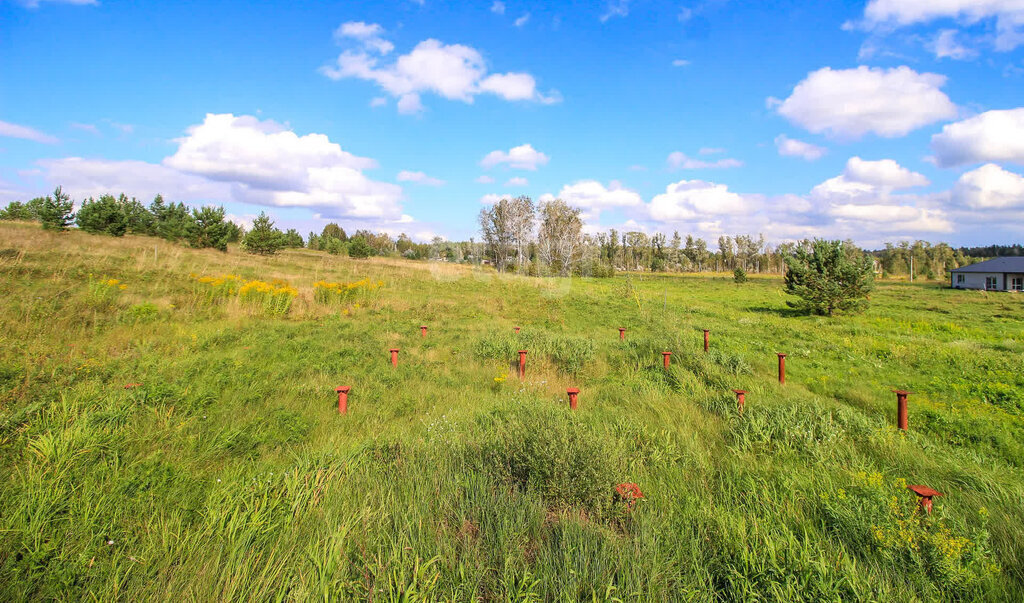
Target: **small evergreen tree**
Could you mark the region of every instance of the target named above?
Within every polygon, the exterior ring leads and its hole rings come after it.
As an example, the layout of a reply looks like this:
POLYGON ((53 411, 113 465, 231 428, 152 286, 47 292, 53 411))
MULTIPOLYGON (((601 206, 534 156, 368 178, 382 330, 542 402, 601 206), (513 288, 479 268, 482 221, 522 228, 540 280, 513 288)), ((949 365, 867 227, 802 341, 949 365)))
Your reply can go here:
POLYGON ((366 239, 361 236, 356 236, 349 240, 348 253, 350 257, 359 259, 366 258, 374 254, 373 248, 367 243, 366 239))
POLYGON ((305 244, 301 235, 294 229, 288 229, 283 236, 283 243, 285 248, 302 248, 305 244))
POLYGON ((332 222, 326 225, 321 233, 321 237, 324 238, 332 237, 344 242, 348 240, 348 238, 344 230, 337 224, 332 222))
POLYGON ((225 212, 223 207, 216 208, 208 206, 192 211, 192 220, 187 229, 189 243, 192 247, 201 248, 213 248, 223 252, 227 252, 227 245, 231 230, 224 218, 225 212))
POLYGON ((123 207, 112 195, 102 195, 98 200, 91 198, 85 200, 76 215, 76 223, 83 231, 96 234, 106 234, 117 237, 123 236, 127 230, 128 220, 123 207))
POLYGON ((795 248, 793 255, 786 257, 785 291, 802 299, 797 302, 788 302, 790 306, 829 316, 836 310, 858 310, 866 304, 865 299, 873 287, 873 260, 851 245, 842 241, 815 240, 795 248))
POLYGON ((747 273, 743 268, 737 267, 734 271, 734 282, 739 284, 747 282, 747 273))
POLYGON ((40 220, 44 229, 61 231, 65 230, 74 222, 73 203, 68 195, 62 192, 62 187, 58 186, 54 192, 53 197, 46 197, 43 201, 38 211, 40 220))
POLYGON ((253 221, 252 229, 242 238, 242 246, 245 251, 253 254, 270 255, 274 254, 283 247, 284 239, 283 234, 275 228, 273 223, 264 211, 253 221))

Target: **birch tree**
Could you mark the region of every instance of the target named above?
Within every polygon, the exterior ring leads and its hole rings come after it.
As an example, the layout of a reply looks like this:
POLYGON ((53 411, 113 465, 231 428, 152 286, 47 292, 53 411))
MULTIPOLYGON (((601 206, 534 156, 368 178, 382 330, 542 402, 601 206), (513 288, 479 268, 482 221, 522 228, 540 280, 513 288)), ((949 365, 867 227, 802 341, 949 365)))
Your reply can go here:
POLYGON ((579 209, 571 207, 559 199, 540 204, 540 230, 538 240, 538 252, 542 261, 560 276, 568 276, 579 258, 582 241, 582 222, 579 209))

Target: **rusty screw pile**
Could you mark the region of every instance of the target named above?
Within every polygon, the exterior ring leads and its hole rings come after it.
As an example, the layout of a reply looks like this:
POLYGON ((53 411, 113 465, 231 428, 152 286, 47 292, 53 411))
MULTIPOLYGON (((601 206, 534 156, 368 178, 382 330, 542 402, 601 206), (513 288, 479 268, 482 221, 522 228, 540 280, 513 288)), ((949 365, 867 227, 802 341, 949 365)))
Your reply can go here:
POLYGON ((525 379, 525 371, 527 350, 518 350, 519 357, 519 361, 518 370, 520 379, 525 379))
POLYGON ((704 338, 704 351, 707 352, 709 351, 709 342, 710 338, 709 337, 710 331, 709 329, 705 329, 703 330, 704 338))
POLYGON ((567 392, 569 399, 570 409, 575 410, 577 409, 577 398, 580 390, 577 388, 568 388, 567 392))
POLYGON ((782 353, 777 353, 778 359, 778 379, 780 384, 785 385, 785 359, 788 354, 782 353))
POLYGON ((670 359, 672 352, 668 351, 662 351, 663 359, 663 364, 665 369, 669 369, 670 365, 670 359))
POLYGON ((517 326, 513 327, 516 334, 519 334, 521 327, 517 326))
POLYGON ((399 349, 397 348, 390 349, 391 363, 394 367, 398 367, 398 355, 399 349))
POLYGON ((745 401, 745 396, 747 392, 746 390, 733 389, 732 391, 736 394, 738 406, 739 413, 742 417, 745 401))
POLYGON ((421 337, 425 338, 427 335, 427 326, 420 326, 421 333, 421 337))
POLYGON ((944 494, 924 485, 907 485, 906 487, 913 492, 919 497, 919 508, 926 514, 931 512, 932 506, 932 498, 936 496, 944 496, 944 494))
POLYGON ((910 392, 905 390, 891 390, 897 395, 897 426, 900 430, 907 431, 908 429, 908 408, 907 397, 910 392))
POLYGON ((622 327, 618 327, 619 335, 620 340, 625 340, 625 336, 626 328, 622 327))
POLYGON ((340 386, 335 389, 338 394, 338 410, 339 414, 347 414, 347 400, 348 394, 350 390, 350 386, 340 386))

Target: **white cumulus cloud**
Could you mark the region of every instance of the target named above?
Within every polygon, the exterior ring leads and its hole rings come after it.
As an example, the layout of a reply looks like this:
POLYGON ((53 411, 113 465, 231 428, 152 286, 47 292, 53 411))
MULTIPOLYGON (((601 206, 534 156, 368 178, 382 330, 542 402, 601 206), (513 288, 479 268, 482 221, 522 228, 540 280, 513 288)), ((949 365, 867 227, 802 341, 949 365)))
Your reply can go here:
POLYGON ((521 177, 511 177, 505 184, 506 187, 521 187, 528 186, 529 183, 527 178, 521 177))
POLYGON ((481 160, 480 165, 485 168, 490 168, 504 164, 511 168, 534 171, 540 166, 546 164, 549 160, 548 155, 534 149, 531 144, 524 144, 512 148, 508 151, 495 150, 489 153, 481 160))
POLYGON ((870 29, 891 29, 918 24, 929 23, 939 19, 953 19, 968 25, 976 23, 983 19, 996 19, 995 49, 1003 51, 1009 51, 1024 43, 1024 3, 1019 0, 871 0, 865 8, 863 27, 870 29))
POLYGON ((683 180, 668 185, 665 192, 655 196, 651 201, 649 207, 650 216, 656 221, 667 222, 693 221, 713 216, 742 214, 751 210, 751 205, 742 195, 729 191, 726 185, 696 180, 683 180))
MULTIPOLYGON (((409 53, 399 56, 389 63, 383 64, 381 58, 365 46, 365 39, 361 39, 364 46, 354 50, 346 50, 339 55, 334 64, 322 67, 319 72, 333 80, 354 78, 373 82, 390 95, 398 99, 397 106, 401 113, 414 113, 422 110, 421 94, 432 93, 447 99, 470 103, 481 94, 491 94, 510 101, 531 101, 549 104, 559 102, 560 98, 556 90, 543 95, 538 89, 534 77, 526 72, 490 73, 486 61, 478 50, 462 44, 446 44, 434 39, 421 40, 409 53)), ((371 27, 361 23, 361 29, 371 27)))
POLYGON ((889 138, 902 136, 915 129, 956 115, 957 108, 940 89, 946 82, 945 76, 932 73, 918 73, 906 66, 885 69, 861 66, 854 69, 836 70, 826 67, 811 73, 795 87, 791 95, 785 100, 769 99, 769 106, 776 106, 778 113, 794 124, 816 133, 825 133, 839 138, 856 139, 870 133, 889 138))
POLYGON ((643 199, 638 193, 625 187, 618 181, 612 181, 606 186, 595 180, 583 180, 563 186, 557 196, 568 204, 582 210, 584 220, 596 221, 601 211, 616 208, 634 208, 643 206, 643 199))
POLYGON ((936 163, 940 166, 945 167, 988 161, 1006 161, 1024 165, 1024 107, 1014 109, 988 111, 967 119, 944 126, 941 132, 931 138, 931 147, 935 154, 936 163))
POLYGON ((1024 177, 1015 173, 1007 171, 994 164, 985 164, 977 169, 964 173, 953 186, 952 195, 954 202, 975 209, 993 209, 1024 208, 1024 177))

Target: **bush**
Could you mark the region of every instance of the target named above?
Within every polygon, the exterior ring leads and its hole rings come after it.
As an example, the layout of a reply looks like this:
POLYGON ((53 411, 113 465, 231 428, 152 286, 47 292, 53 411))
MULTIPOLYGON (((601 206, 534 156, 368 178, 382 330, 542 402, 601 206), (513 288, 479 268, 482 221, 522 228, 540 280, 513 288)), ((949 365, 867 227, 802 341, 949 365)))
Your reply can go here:
POLYGON ((739 284, 747 282, 748 278, 745 270, 739 267, 734 270, 734 282, 739 284))
POLYGON ((350 257, 360 259, 366 258, 374 254, 373 250, 364 238, 360 236, 356 236, 349 240, 348 253, 350 257))
POLYGON ((84 201, 76 217, 76 223, 83 231, 96 234, 102 233, 117 237, 123 236, 126 232, 128 227, 128 221, 123 209, 112 195, 102 195, 98 200, 91 198, 84 201))
POLYGON ((487 435, 479 450, 485 470, 500 480, 526 492, 537 492, 551 508, 580 507, 590 512, 599 512, 610 507, 612 493, 619 477, 620 455, 610 447, 611 438, 595 430, 564 410, 537 404, 518 404, 514 407, 495 411, 480 420, 482 429, 487 435))
POLYGON ((68 195, 64 193, 59 185, 55 190, 53 197, 46 197, 41 204, 38 210, 38 215, 44 229, 61 231, 66 230, 74 222, 73 203, 68 195))
POLYGON ((227 244, 232 232, 230 225, 225 220, 225 211, 223 207, 216 208, 212 207, 205 207, 192 211, 192 219, 186 227, 190 246, 197 248, 213 248, 223 252, 227 252, 227 244))

